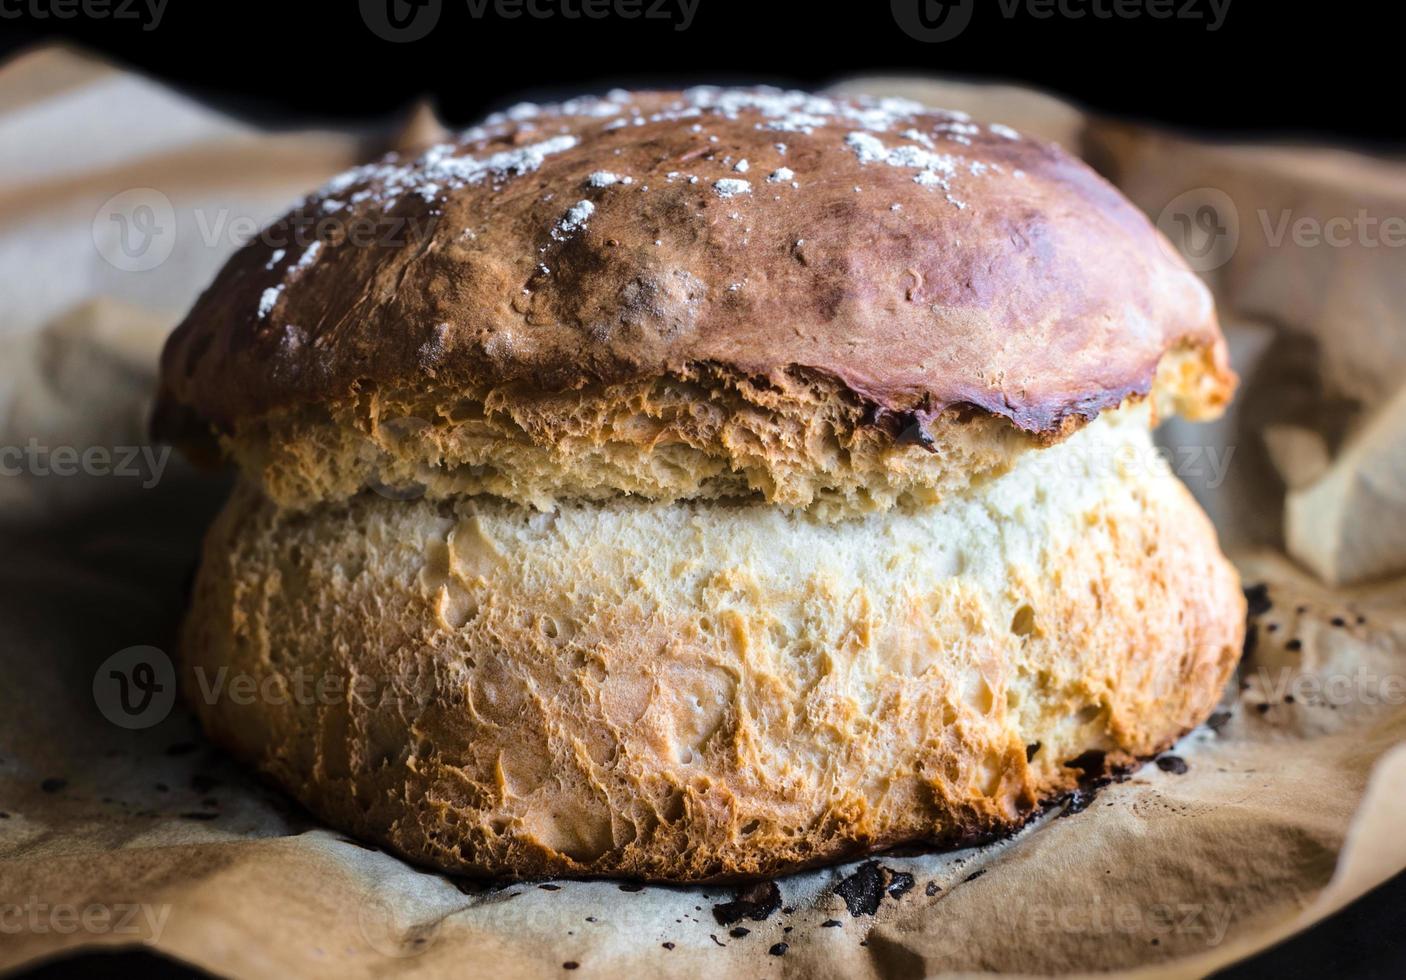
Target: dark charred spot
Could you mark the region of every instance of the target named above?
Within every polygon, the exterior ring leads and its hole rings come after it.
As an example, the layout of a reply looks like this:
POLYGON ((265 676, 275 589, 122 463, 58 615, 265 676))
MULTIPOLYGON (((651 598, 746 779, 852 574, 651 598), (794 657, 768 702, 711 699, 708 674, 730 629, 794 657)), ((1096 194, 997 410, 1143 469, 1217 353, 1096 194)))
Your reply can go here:
POLYGON ((1254 618, 1261 616, 1272 608, 1272 603, 1270 599, 1268 586, 1265 582, 1247 586, 1243 590, 1247 603, 1247 617, 1254 618))
POLYGON ((915 887, 915 880, 912 874, 905 872, 899 872, 889 871, 890 879, 886 891, 894 900, 899 898, 915 887))
POLYGON ((934 440, 920 420, 913 418, 902 427, 895 438, 897 445, 918 445, 930 450, 934 444, 934 440))
POLYGON ((1041 742, 1035 742, 1027 745, 1026 744, 1025 751, 1026 762, 1030 762, 1039 751, 1041 747, 1041 742))
POLYGON ((758 882, 735 893, 733 900, 713 906, 713 915, 720 925, 730 925, 745 918, 755 921, 763 921, 781 907, 781 896, 779 888, 774 881, 758 882))
POLYGON ((619 890, 623 892, 637 893, 643 891, 643 886, 636 883, 627 883, 619 885, 619 890))
POLYGON ((1064 809, 1058 816, 1062 817, 1076 814, 1088 808, 1097 796, 1100 786, 1092 785, 1088 787, 1081 787, 1071 792, 1067 798, 1067 803, 1064 809))
POLYGON ((925 888, 925 894, 929 897, 935 896, 941 889, 941 886, 935 881, 929 881, 925 888))
POLYGON ((1156 765, 1161 771, 1171 773, 1177 775, 1185 774, 1188 770, 1188 766, 1184 759, 1176 755, 1168 754, 1156 758, 1156 765))
POLYGON ((829 919, 820 924, 822 928, 835 928, 842 927, 842 923, 838 920, 833 919, 829 919))
POLYGON ((788 944, 784 942, 778 942, 770 947, 768 951, 769 955, 776 956, 781 956, 785 954, 789 948, 788 944))
POLYGON ((729 935, 733 938, 742 938, 750 934, 750 930, 748 928, 741 926, 736 926, 729 930, 729 935))
POLYGON ((981 877, 987 872, 987 868, 981 868, 968 875, 964 880, 964 882, 971 882, 981 877))
POLYGON ((863 864, 854 872, 839 883, 834 890, 844 901, 852 917, 875 914, 882 899, 885 884, 883 874, 877 861, 870 861, 863 864))
POLYGON ((1106 753, 1099 750, 1091 750, 1063 763, 1066 767, 1080 770, 1086 778, 1098 777, 1104 774, 1106 763, 1106 753))

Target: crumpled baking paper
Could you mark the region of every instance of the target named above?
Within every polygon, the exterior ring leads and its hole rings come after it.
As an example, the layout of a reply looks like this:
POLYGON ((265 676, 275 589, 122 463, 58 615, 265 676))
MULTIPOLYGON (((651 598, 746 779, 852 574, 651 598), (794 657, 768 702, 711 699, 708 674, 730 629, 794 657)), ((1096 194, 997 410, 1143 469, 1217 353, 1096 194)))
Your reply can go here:
MULTIPOLYGON (((1385 575, 1402 567, 1401 370, 1406 309, 1391 262, 1362 247, 1268 247, 1244 232, 1258 209, 1300 208, 1322 220, 1350 210, 1371 189, 1381 210, 1402 169, 1331 151, 1211 147, 1093 118, 1040 94, 909 79, 856 81, 851 87, 908 94, 1056 137, 1100 166, 1175 232, 1219 291, 1244 389, 1233 413, 1213 426, 1167 426, 1168 458, 1205 503, 1251 587, 1254 642, 1220 712, 1154 765, 1054 809, 1013 839, 952 853, 897 852, 737 890, 569 880, 487 885, 423 871, 321 825, 208 745, 176 698, 169 652, 201 534, 228 489, 225 478, 196 475, 144 436, 161 338, 238 241, 228 221, 265 222, 308 188, 374 148, 374 139, 334 133, 262 133, 69 50, 32 52, 0 70, 0 548, 0 902, 0 971, 84 947, 141 944, 219 975, 353 978, 392 975, 595 976, 1063 974, 1122 969, 1148 976, 1199 976, 1312 924, 1406 866, 1399 816, 1406 794, 1406 582, 1385 575), (1193 237, 1227 217, 1209 188, 1227 196, 1241 217, 1239 246, 1193 237)), ((407 142, 423 142, 435 128, 422 115, 407 142)))

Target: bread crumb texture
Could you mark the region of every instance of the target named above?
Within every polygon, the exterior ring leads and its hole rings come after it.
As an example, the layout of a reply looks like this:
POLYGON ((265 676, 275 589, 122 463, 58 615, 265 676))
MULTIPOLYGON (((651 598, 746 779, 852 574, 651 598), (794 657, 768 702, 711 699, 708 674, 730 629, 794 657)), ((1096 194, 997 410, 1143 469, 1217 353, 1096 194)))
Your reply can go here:
MULTIPOLYGON (((367 389, 353 399, 277 412, 236 424, 223 439, 223 450, 280 506, 302 509, 371 489, 392 497, 490 494, 544 511, 571 500, 608 501, 622 494, 659 501, 753 498, 831 520, 890 509, 934 504, 1010 469, 1020 455, 1066 437, 1085 421, 1072 418, 1062 431, 1040 435, 1022 431, 1000 416, 951 409, 934 417, 875 412, 847 395, 835 380, 795 370, 778 382, 698 366, 671 376, 556 393, 521 386, 463 388, 424 384, 406 390, 367 389)), ((1151 420, 1174 414, 1195 418, 1220 411, 1204 389, 1215 377, 1204 369, 1205 351, 1185 347, 1163 357, 1148 399, 1151 420)))
POLYGON ((440 869, 490 875, 588 874, 692 881, 766 875, 906 841, 956 842, 1020 825, 1044 800, 1073 788, 1081 772, 1067 763, 1093 751, 1115 766, 1159 751, 1211 711, 1239 653, 1245 604, 1207 520, 1152 449, 1146 405, 1105 415, 1049 449, 1021 453, 931 505, 835 520, 756 502, 664 502, 633 498, 558 502, 543 510, 488 496, 399 500, 369 492, 296 510, 275 506, 252 481, 242 484, 211 531, 183 639, 185 687, 208 732, 331 823, 440 869))

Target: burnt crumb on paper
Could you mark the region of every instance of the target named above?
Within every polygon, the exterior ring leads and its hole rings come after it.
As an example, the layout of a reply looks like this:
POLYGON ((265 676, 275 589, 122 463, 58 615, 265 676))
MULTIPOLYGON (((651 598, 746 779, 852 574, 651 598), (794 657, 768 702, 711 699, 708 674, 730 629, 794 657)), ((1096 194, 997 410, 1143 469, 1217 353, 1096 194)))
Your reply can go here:
POLYGON ((1081 812, 1091 805, 1103 788, 1113 783, 1126 782, 1131 776, 1137 765, 1108 767, 1106 753, 1098 750, 1091 750, 1065 762, 1064 767, 1080 770, 1080 785, 1061 798, 1045 804, 1043 809, 1048 810, 1062 805, 1062 809, 1056 816, 1060 818, 1081 812))
POLYGON ((561 886, 553 883, 541 883, 536 886, 541 890, 548 891, 557 891, 561 889, 561 886))
POLYGON ((713 907, 712 912, 719 925, 727 926, 746 918, 756 921, 763 921, 780 908, 782 899, 779 888, 773 880, 754 884, 737 892, 732 901, 721 903, 713 907))
POLYGON ((912 874, 905 872, 898 872, 890 871, 891 876, 887 891, 890 896, 897 899, 911 890, 915 885, 915 880, 912 874))
POLYGON ((1096 798, 1102 786, 1092 785, 1088 787, 1081 787, 1074 790, 1066 796, 1066 805, 1058 816, 1063 817, 1082 812, 1090 806, 1096 798))
POLYGON ((785 954, 789 948, 788 944, 784 942, 778 942, 770 947, 768 951, 769 955, 776 956, 781 956, 785 954))
POLYGON ((834 893, 842 899, 852 917, 875 915, 885 895, 897 900, 913 888, 916 882, 911 874, 881 867, 877 861, 868 861, 861 865, 851 874, 834 887, 834 893))
POLYGON ((748 928, 741 926, 736 926, 729 930, 729 936, 733 938, 742 938, 750 934, 750 930, 748 928))
POLYGON ((1177 775, 1185 774, 1188 770, 1188 766, 1184 759, 1179 756, 1171 754, 1166 754, 1156 758, 1156 765, 1161 771, 1177 775))
POLYGON ((1267 583, 1260 583, 1245 587, 1243 591, 1247 602, 1246 627, 1242 649, 1242 657, 1247 660, 1252 657, 1258 644, 1259 633, 1257 619, 1272 609, 1267 583))
POLYGON ((986 868, 982 868, 975 871, 963 879, 964 883, 968 883, 977 879, 986 874, 987 870, 986 868))
POLYGON ((1269 589, 1267 583, 1258 583, 1244 587, 1243 591, 1247 602, 1247 617, 1256 618, 1268 612, 1273 608, 1269 593, 1269 589))
POLYGON ((925 888, 925 892, 926 896, 931 897, 935 896, 941 890, 941 886, 935 881, 929 881, 925 888))
POLYGON ((1206 728, 1217 735, 1221 734, 1223 728, 1228 724, 1232 717, 1231 711, 1219 711, 1211 714, 1208 718, 1205 723, 1206 728))

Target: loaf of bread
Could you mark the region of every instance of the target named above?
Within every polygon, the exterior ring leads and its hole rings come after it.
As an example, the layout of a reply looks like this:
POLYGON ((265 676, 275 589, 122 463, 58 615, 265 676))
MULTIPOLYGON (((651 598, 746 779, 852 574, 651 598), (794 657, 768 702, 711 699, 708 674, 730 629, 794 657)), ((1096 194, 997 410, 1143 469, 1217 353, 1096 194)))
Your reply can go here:
POLYGON ((767 90, 701 89, 582 98, 557 106, 520 106, 410 160, 392 156, 338 177, 235 256, 167 343, 157 426, 198 452, 215 446, 240 467, 241 483, 208 538, 182 643, 186 689, 208 732, 334 825, 446 870, 501 877, 582 873, 689 882, 771 874, 906 842, 963 843, 1011 830, 1082 781, 1154 755, 1210 713, 1240 651, 1245 603, 1211 527, 1153 447, 1149 431, 1163 416, 1214 417, 1235 387, 1208 294, 1145 219, 1112 188, 1057 147, 902 100, 849 101, 767 90))

